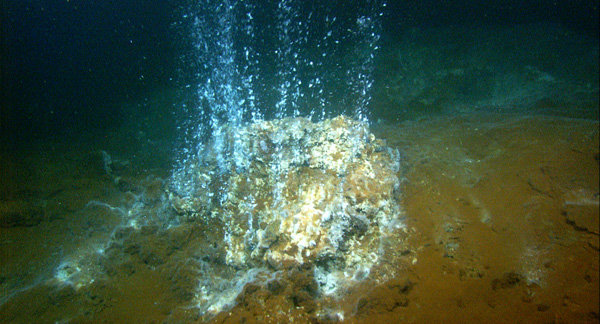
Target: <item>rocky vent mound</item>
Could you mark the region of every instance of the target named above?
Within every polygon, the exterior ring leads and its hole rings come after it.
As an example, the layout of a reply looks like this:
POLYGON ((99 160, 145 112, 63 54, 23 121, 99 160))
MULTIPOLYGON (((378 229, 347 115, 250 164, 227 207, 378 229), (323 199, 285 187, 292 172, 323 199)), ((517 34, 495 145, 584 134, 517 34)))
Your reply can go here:
POLYGON ((399 154, 369 132, 366 124, 341 116, 316 123, 304 118, 290 118, 259 122, 235 129, 225 126, 216 132, 222 135, 208 145, 201 157, 190 164, 193 188, 183 195, 174 190, 169 194, 171 203, 182 221, 205 221, 223 236, 223 261, 237 269, 264 267, 279 270, 308 263, 316 265, 315 276, 325 291, 329 284, 326 278, 342 272, 345 278, 359 279, 367 277, 371 268, 382 257, 382 240, 395 229, 402 227, 399 206, 394 195, 398 188, 399 154))

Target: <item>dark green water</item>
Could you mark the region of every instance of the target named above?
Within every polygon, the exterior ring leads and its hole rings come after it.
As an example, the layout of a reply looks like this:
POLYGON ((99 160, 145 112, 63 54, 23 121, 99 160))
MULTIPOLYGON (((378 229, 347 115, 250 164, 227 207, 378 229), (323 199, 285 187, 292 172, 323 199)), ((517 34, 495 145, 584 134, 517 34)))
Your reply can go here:
MULTIPOLYGON (((436 1, 391 1, 382 9, 380 50, 377 54, 370 108, 371 117, 389 120, 423 118, 429 114, 454 113, 461 109, 448 106, 478 107, 478 111, 515 109, 530 112, 597 119, 598 73, 598 7, 595 1, 563 1, 558 4, 550 1, 451 1, 440 4, 436 1)), ((194 84, 197 71, 191 58, 195 51, 186 34, 183 16, 193 5, 182 1, 46 1, 7 1, 2 3, 2 145, 21 145, 32 139, 53 136, 65 136, 72 139, 91 131, 100 133, 119 127, 156 129, 151 120, 159 122, 159 129, 168 131, 153 136, 170 138, 180 113, 182 104, 195 104, 186 85, 194 84), (147 106, 148 99, 163 96, 161 105, 147 106), (151 116, 168 116, 157 120, 151 116)), ((339 16, 350 15, 359 3, 351 1, 334 1, 327 5, 331 13, 339 16)), ((268 22, 270 17, 256 17, 257 21, 268 22)), ((266 3, 256 2, 256 6, 270 6, 266 3)), ((307 8, 314 4, 304 2, 307 8)))

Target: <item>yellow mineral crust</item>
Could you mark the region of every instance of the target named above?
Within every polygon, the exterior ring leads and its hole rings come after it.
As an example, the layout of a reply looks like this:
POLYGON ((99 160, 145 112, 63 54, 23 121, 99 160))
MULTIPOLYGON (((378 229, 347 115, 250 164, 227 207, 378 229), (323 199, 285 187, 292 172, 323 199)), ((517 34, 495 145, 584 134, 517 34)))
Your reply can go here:
POLYGON ((197 163, 198 188, 193 195, 185 197, 171 194, 172 205, 183 219, 213 221, 224 227, 227 263, 237 268, 268 266, 278 269, 316 261, 337 266, 341 272, 350 269, 368 269, 379 260, 380 245, 386 234, 401 226, 400 210, 394 194, 398 187, 399 156, 397 152, 385 147, 385 143, 369 134, 367 125, 343 116, 316 123, 304 118, 287 118, 279 120, 257 122, 235 129, 225 126, 221 143, 207 145, 211 148, 225 148, 229 153, 228 169, 223 172, 223 165, 218 165, 220 153, 212 149, 206 150, 202 163, 197 163))

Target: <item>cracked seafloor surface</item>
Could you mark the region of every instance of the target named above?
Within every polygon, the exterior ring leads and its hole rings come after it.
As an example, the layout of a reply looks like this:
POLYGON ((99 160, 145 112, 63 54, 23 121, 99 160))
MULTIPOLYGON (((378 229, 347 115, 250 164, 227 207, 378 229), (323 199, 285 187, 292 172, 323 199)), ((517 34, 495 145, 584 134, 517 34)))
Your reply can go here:
POLYGON ((68 146, 48 142, 3 156, 0 244, 1 274, 0 316, 5 323, 193 323, 206 319, 214 323, 285 323, 289 322, 346 323, 599 323, 598 233, 599 151, 598 122, 541 116, 529 117, 506 115, 465 115, 374 126, 371 131, 401 153, 399 202, 403 210, 406 228, 401 243, 391 245, 390 262, 382 265, 394 278, 380 284, 357 284, 341 299, 319 296, 311 266, 291 268, 283 275, 265 280, 266 284, 246 284, 232 309, 207 319, 191 306, 209 264, 212 271, 233 271, 222 265, 224 260, 212 259, 219 244, 220 231, 208 228, 200 221, 173 227, 164 226, 164 215, 173 212, 165 207, 164 180, 169 176, 169 164, 155 156, 141 168, 108 150, 109 158, 92 145, 68 146))

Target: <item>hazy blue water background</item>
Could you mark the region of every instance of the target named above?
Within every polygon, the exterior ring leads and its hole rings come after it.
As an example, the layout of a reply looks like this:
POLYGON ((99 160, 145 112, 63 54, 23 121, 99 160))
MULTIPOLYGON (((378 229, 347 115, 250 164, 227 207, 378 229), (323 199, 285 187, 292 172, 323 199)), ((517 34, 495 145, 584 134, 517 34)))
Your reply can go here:
MULTIPOLYGON (((158 139, 170 138, 174 135, 181 104, 189 97, 185 87, 194 83, 194 67, 185 57, 192 51, 180 23, 188 5, 183 1, 23 1, 5 0, 2 4, 2 123, 2 137, 4 146, 20 145, 32 139, 60 136, 72 139, 97 132, 101 135, 114 128, 127 127, 140 136, 158 139)), ((380 71, 404 73, 403 79, 414 77, 417 71, 399 70, 397 62, 390 61, 386 53, 401 52, 411 47, 406 38, 412 31, 419 46, 426 44, 432 32, 439 32, 439 37, 429 47, 464 42, 464 39, 444 39, 442 31, 455 30, 453 37, 460 34, 460 28, 485 30, 504 27, 518 28, 524 24, 529 25, 539 23, 545 26, 560 26, 560 32, 572 33, 564 39, 581 38, 598 39, 598 1, 446 1, 388 1, 382 17, 381 48, 378 60, 371 108, 374 115, 386 119, 416 118, 443 111, 445 107, 428 107, 400 102, 380 94, 393 77, 380 71)), ((354 1, 332 1, 330 5, 338 7, 337 12, 353 9, 354 1)), ((429 57, 442 53, 437 51, 422 54, 429 57)), ((592 61, 597 54, 591 53, 592 61)))

